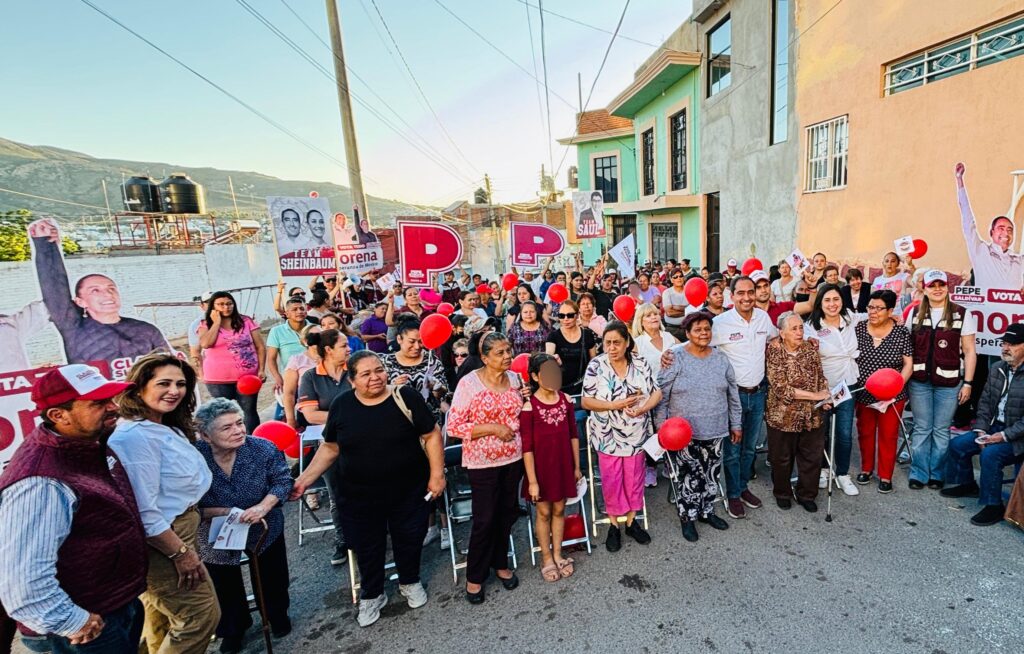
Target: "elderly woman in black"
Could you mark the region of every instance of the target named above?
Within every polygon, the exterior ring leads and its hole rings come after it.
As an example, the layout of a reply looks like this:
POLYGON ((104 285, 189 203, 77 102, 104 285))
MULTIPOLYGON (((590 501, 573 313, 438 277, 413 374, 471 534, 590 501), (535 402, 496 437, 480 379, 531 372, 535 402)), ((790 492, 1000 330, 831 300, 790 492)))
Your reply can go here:
POLYGON ((337 463, 338 473, 337 492, 342 524, 350 547, 357 557, 362 586, 358 623, 363 628, 379 620, 381 610, 386 604, 384 565, 388 534, 399 576, 400 593, 406 597, 410 608, 419 608, 427 602, 427 595, 420 581, 420 557, 427 524, 429 500, 439 497, 445 485, 440 429, 422 396, 408 385, 393 388, 387 385, 387 373, 380 358, 371 351, 365 350, 353 354, 348 361, 347 375, 354 389, 340 395, 331 403, 324 431, 324 441, 306 470, 296 480, 289 498, 296 499, 327 469, 337 463))
MULTIPOLYGON (((221 618, 215 634, 223 639, 220 652, 241 652, 245 632, 252 623, 240 568, 240 551, 214 549, 210 541, 212 518, 228 515, 233 507, 245 508, 238 521, 251 524, 266 520, 267 532, 262 549, 256 552, 268 615, 274 637, 283 637, 292 631, 289 616, 289 574, 285 541, 283 534, 284 519, 281 503, 291 490, 292 482, 283 454, 268 440, 247 436, 243 410, 236 401, 224 398, 214 398, 200 407, 195 415, 198 431, 204 438, 195 444, 211 469, 213 481, 210 488, 199 502, 202 517, 198 541, 200 554, 213 582, 221 609, 221 618)), ((262 528, 250 528, 246 549, 252 552, 262 532, 262 528)))

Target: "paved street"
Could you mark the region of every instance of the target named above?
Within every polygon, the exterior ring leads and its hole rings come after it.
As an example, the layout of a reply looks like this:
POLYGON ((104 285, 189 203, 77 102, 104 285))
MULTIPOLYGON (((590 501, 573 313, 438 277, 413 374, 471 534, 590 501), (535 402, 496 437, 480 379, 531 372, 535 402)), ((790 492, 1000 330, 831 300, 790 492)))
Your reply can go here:
MULTIPOLYGON (((1024 643, 1024 622, 1020 621, 1023 533, 1006 524, 987 528, 971 527, 967 521, 975 508, 940 497, 936 491, 908 491, 903 470, 898 470, 895 495, 881 496, 869 485, 860 497, 834 496, 834 522, 826 524, 824 510, 812 515, 797 506, 785 513, 769 503, 720 534, 702 525, 698 544, 685 543, 666 497, 667 481, 648 491, 653 542, 644 548, 626 538, 623 549, 614 555, 597 546, 592 555, 576 553, 577 571, 573 578, 548 585, 528 562, 525 522, 516 524, 522 586, 508 593, 492 580, 483 606, 469 606, 452 584, 448 562, 435 543, 425 551, 424 571, 431 602, 414 612, 394 598, 376 625, 360 630, 349 597, 346 568, 330 567, 329 535, 316 533, 301 549, 294 546, 295 505, 288 507, 294 634, 274 644, 277 652, 509 652, 586 651, 743 652, 878 651, 918 653, 1020 652, 1024 643)), ((763 465, 752 487, 763 499, 771 497, 763 465)), ((262 641, 252 631, 246 652, 260 652, 262 641)))

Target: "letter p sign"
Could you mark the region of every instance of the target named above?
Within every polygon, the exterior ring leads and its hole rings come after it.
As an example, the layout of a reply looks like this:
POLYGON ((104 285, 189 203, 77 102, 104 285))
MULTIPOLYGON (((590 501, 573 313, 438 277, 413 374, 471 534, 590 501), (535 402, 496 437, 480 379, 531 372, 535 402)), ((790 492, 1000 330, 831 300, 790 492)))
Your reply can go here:
POLYGON ((564 237, 560 231, 547 225, 532 223, 510 222, 513 266, 538 266, 538 258, 556 256, 564 250, 566 242, 564 237))
POLYGON ((463 255, 463 246, 459 234, 450 227, 439 223, 412 221, 398 221, 399 256, 401 263, 402 282, 407 286, 424 287, 430 285, 430 274, 447 271, 459 265, 463 255))

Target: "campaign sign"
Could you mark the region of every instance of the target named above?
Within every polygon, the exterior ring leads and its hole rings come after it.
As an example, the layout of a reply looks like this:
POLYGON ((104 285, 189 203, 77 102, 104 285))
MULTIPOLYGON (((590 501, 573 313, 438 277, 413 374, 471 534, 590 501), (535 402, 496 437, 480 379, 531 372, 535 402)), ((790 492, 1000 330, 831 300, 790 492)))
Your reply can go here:
POLYGON ((996 289, 973 286, 956 286, 951 295, 951 300, 964 308, 967 314, 964 320, 971 320, 976 327, 976 348, 978 353, 998 356, 1001 352, 1001 337, 1009 325, 1024 321, 1024 302, 1020 290, 1008 289, 996 289))
POLYGON ((340 273, 360 275, 370 271, 378 270, 384 267, 384 255, 378 236, 369 228, 368 221, 364 218, 360 218, 358 207, 353 206, 353 219, 349 219, 344 213, 339 212, 334 214, 332 223, 338 262, 337 266, 340 273))
POLYGON ((405 286, 425 287, 430 285, 431 275, 453 269, 459 265, 463 255, 463 245, 459 234, 449 226, 434 222, 399 220, 398 225, 399 257, 401 262, 401 279, 405 286))
POLYGON ((544 224, 517 222, 510 222, 511 240, 512 264, 516 266, 538 266, 540 257, 552 257, 558 255, 564 250, 566 243, 562 232, 544 224))
POLYGON ((273 196, 267 197, 268 210, 272 220, 274 240, 278 255, 281 277, 306 277, 335 272, 337 268, 334 244, 334 230, 328 228, 331 215, 327 199, 311 197, 289 197, 273 196))

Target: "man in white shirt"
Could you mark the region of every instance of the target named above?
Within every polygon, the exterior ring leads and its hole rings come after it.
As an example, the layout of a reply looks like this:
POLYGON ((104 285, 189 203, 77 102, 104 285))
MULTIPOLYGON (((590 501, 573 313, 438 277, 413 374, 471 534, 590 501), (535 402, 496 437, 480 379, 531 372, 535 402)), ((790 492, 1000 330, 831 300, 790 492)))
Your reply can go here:
POLYGON ((680 269, 673 269, 669 274, 669 279, 671 286, 662 293, 662 302, 665 314, 664 319, 667 330, 681 342, 686 340, 685 335, 682 331, 681 325, 686 314, 686 310, 689 304, 683 291, 686 279, 684 271, 680 269))
POLYGON ((779 335, 767 312, 755 307, 755 284, 748 276, 739 276, 734 279, 732 285, 733 308, 716 317, 713 322, 711 344, 726 355, 734 369, 742 406, 742 435, 738 441, 734 436, 724 443, 723 466, 725 471, 728 513, 734 518, 745 518, 744 505, 751 508, 761 508, 762 502, 748 488, 756 453, 756 444, 764 417, 766 395, 765 372, 765 353, 768 340, 779 335))
POLYGON ((969 257, 971 261, 976 285, 990 288, 1019 290, 1024 282, 1024 255, 1011 252, 1014 236, 1014 225, 1010 217, 997 215, 991 222, 989 232, 991 242, 983 240, 978 234, 976 220, 968 198, 963 178, 965 171, 964 163, 958 163, 955 168, 958 202, 961 214, 962 226, 969 257))

